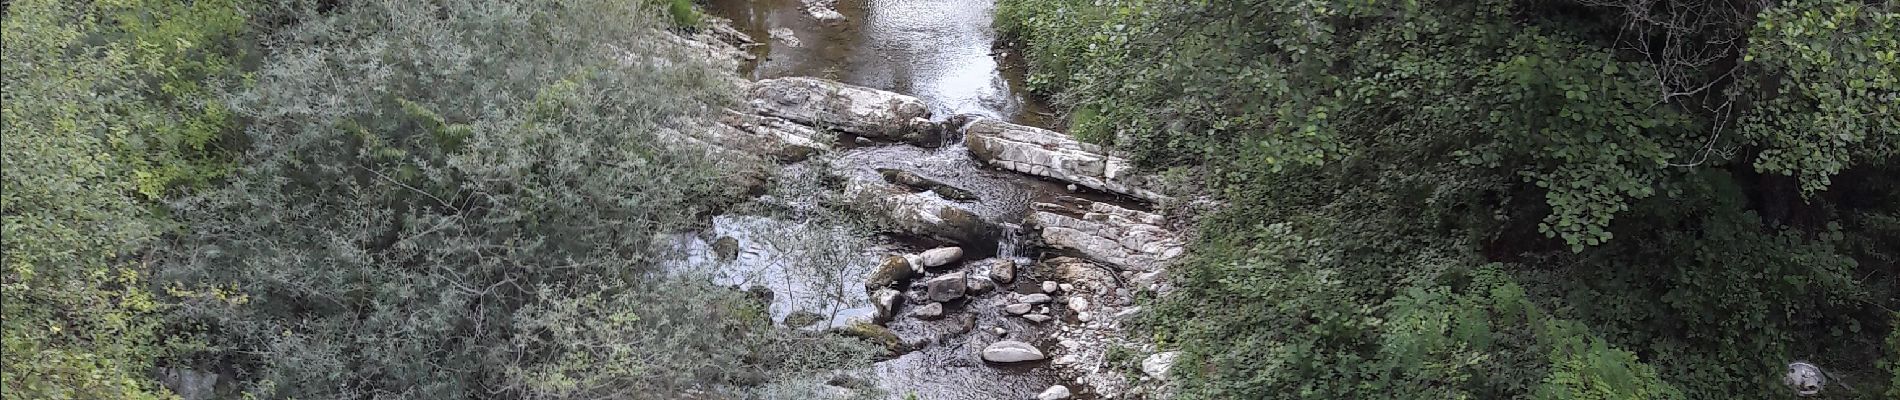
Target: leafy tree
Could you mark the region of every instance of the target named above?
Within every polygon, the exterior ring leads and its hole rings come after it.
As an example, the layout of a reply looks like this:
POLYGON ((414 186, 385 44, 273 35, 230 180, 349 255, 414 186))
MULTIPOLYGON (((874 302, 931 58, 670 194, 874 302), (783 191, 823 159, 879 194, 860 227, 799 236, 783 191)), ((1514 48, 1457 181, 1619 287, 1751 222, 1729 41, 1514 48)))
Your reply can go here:
POLYGON ((1550 397, 1554 398, 1745 397, 1782 391, 1771 372, 1792 359, 1814 360, 1851 374, 1873 375, 1880 333, 1891 327, 1895 284, 1891 155, 1895 136, 1896 6, 1890 2, 1814 1, 1762 3, 1653 0, 1556 2, 1005 0, 999 6, 999 25, 1029 54, 1032 87, 1068 107, 1074 135, 1131 151, 1148 167, 1201 166, 1208 189, 1231 206, 1203 223, 1195 260, 1180 268, 1185 282, 1150 325, 1204 368, 1186 368, 1183 395, 1190 398, 1327 397, 1550 397), (1461 323, 1432 293, 1461 296, 1460 274, 1494 268, 1543 312, 1541 317, 1467 325, 1502 333, 1493 343, 1448 327, 1461 323))

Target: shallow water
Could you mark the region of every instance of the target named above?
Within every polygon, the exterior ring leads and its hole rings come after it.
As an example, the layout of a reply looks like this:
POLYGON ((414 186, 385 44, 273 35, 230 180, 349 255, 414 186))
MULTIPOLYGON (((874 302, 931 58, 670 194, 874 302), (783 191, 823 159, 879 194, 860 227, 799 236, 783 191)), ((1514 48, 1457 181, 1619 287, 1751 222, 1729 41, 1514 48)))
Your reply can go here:
MULTIPOLYGON (((840 0, 836 8, 847 20, 829 25, 809 17, 798 0, 713 0, 708 11, 733 21, 736 28, 762 43, 748 50, 756 59, 743 65, 741 72, 753 79, 799 76, 825 78, 920 97, 939 121, 954 115, 977 115, 1046 128, 1046 109, 1020 90, 1021 71, 1009 71, 995 47, 994 2, 987 0, 840 0), (788 31, 797 41, 783 40, 788 31)), ((1043 363, 991 366, 977 356, 982 347, 1004 338, 1031 342, 1046 350, 1055 347, 1043 340, 1047 327, 1001 314, 1003 289, 947 303, 944 319, 926 322, 909 316, 910 309, 924 303, 906 302, 888 326, 907 343, 929 342, 924 348, 875 364, 880 386, 894 399, 975 400, 1031 398, 1061 379, 1043 363)), ((982 167, 954 135, 942 148, 929 149, 899 144, 844 149, 830 167, 848 176, 879 181, 878 168, 901 169, 975 193, 979 199, 972 202, 938 201, 968 209, 990 222, 1006 228, 992 243, 965 243, 967 261, 917 279, 908 293, 914 293, 925 279, 949 273, 983 274, 996 255, 1018 261, 1020 276, 1026 276, 1037 250, 1026 247, 1015 233, 1034 202, 1046 202, 1058 196, 1103 197, 1071 192, 1062 184, 982 167)), ((812 271, 776 267, 786 256, 745 244, 784 235, 770 223, 724 216, 715 220, 716 235, 740 237, 745 255, 720 267, 722 284, 747 284, 727 277, 750 276, 774 290, 773 315, 779 321, 795 307, 835 310, 833 324, 871 311, 860 284, 880 251, 898 250, 895 243, 868 243, 862 271, 843 281, 851 295, 804 297, 782 293, 826 292, 833 287, 804 278, 772 276, 812 271), (818 298, 835 302, 815 305, 788 304, 798 298, 818 298)))

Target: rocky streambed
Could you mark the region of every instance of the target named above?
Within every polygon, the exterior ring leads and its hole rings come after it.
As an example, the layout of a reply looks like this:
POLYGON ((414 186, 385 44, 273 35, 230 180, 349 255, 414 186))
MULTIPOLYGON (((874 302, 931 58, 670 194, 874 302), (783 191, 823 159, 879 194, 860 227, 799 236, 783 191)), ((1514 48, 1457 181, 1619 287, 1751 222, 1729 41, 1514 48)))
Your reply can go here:
POLYGON ((719 283, 748 288, 771 300, 773 321, 787 326, 864 337, 889 351, 873 368, 880 388, 891 399, 1148 398, 1172 356, 1124 333, 1124 322, 1141 311, 1133 302, 1139 291, 1166 291, 1165 267, 1183 254, 1182 239, 1150 205, 1170 200, 1122 156, 1028 124, 1023 97, 1012 92, 992 56, 988 2, 806 0, 715 5, 715 11, 741 21, 736 29, 715 18, 710 27, 683 39, 759 79, 743 83, 747 99, 714 127, 677 133, 681 142, 701 145, 726 157, 767 160, 782 170, 754 179, 760 203, 788 211, 766 216, 739 213, 715 217, 710 230, 680 236, 677 246, 691 256, 684 263, 714 270, 719 283), (1140 371, 1115 364, 1131 356, 1143 359, 1140 371))

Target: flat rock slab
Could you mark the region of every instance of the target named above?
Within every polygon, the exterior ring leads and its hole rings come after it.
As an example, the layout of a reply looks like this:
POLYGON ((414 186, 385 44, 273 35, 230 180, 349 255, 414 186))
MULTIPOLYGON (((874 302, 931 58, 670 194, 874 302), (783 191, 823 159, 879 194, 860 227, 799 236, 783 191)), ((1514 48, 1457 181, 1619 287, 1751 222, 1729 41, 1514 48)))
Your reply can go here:
POLYGON ((788 77, 757 81, 748 90, 748 104, 753 113, 780 118, 822 129, 827 129, 870 137, 902 140, 929 126, 929 113, 925 103, 916 97, 828 80, 802 77, 788 77))
POLYGON ((1078 141, 1062 133, 990 119, 980 119, 970 123, 965 129, 965 142, 974 157, 998 168, 1065 181, 1098 190, 1122 194, 1153 202, 1171 200, 1168 196, 1149 188, 1152 178, 1134 173, 1129 158, 1111 154, 1098 146, 1078 141))

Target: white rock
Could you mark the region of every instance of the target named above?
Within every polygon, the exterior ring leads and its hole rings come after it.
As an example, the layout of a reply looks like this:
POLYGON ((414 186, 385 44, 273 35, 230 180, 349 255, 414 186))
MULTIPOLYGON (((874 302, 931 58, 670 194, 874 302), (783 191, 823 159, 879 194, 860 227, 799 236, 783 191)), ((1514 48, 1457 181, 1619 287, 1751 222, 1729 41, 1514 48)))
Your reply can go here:
POLYGON ((969 293, 973 295, 978 295, 986 293, 996 286, 988 277, 982 276, 972 276, 965 282, 969 293))
POLYGON ((918 258, 925 267, 940 267, 955 262, 963 256, 964 252, 960 247, 944 247, 925 251, 919 254, 918 258))
POLYGON ((1041 283, 1041 288, 1044 293, 1057 293, 1060 288, 1059 284, 1053 281, 1045 281, 1041 283))
POLYGON ((1031 305, 1024 303, 1015 303, 1004 307, 1004 311, 1013 315, 1020 315, 1028 313, 1031 309, 1031 305))
POLYGON ((1039 293, 1037 294, 1031 294, 1023 296, 1019 301, 1023 303, 1032 304, 1042 304, 1052 302, 1052 297, 1048 295, 1039 293))
POLYGON ((1068 301, 1068 305, 1069 309, 1076 312, 1080 312, 1088 310, 1090 305, 1086 298, 1078 297, 1071 297, 1068 301))
POLYGON ((1046 322, 1053 319, 1050 316, 1042 314, 1028 314, 1023 316, 1023 318, 1030 321, 1038 323, 1046 322))
POLYGON ((1069 355, 1064 355, 1057 358, 1053 361, 1056 364, 1064 365, 1073 364, 1080 362, 1080 358, 1073 354, 1067 354, 1069 355))
POLYGON ((1109 154, 1099 146, 1078 141, 1066 134, 989 119, 978 119, 965 127, 965 142, 973 157, 998 168, 1056 179, 1099 190, 1122 193, 1160 204, 1172 199, 1145 186, 1154 179, 1129 173, 1134 163, 1124 157, 1109 154))
POLYGON ((1074 286, 1066 283, 1058 284, 1060 290, 1065 293, 1073 292, 1074 286))
POLYGON ((1076 314, 1079 321, 1086 322, 1092 321, 1092 314, 1088 312, 1080 312, 1076 314))
POLYGON ((1001 363, 1009 363, 1042 360, 1048 358, 1041 350, 1025 342, 1010 340, 1003 340, 991 344, 982 349, 980 356, 985 361, 1001 363))
POLYGON ((1173 366, 1179 355, 1179 351, 1171 351, 1154 354, 1144 359, 1141 364, 1142 371, 1149 376, 1159 379, 1165 378, 1168 371, 1173 366))
POLYGON ((1062 400, 1069 399, 1072 395, 1071 391, 1066 386, 1060 385, 1054 385, 1037 395, 1036 400, 1062 400))
POLYGON ((1007 329, 1000 327, 993 327, 992 330, 995 334, 999 335, 1003 335, 1007 333, 1007 329))

